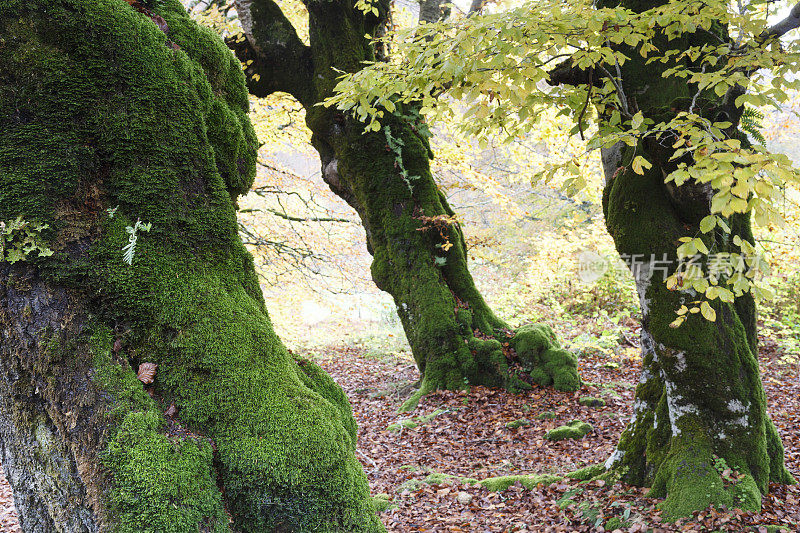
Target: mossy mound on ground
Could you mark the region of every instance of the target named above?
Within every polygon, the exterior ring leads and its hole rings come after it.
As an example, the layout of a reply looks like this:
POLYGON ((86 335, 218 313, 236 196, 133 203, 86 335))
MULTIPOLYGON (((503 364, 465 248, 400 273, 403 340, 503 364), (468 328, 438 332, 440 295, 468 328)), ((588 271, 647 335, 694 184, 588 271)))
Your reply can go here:
POLYGON ((566 474, 565 477, 572 479, 584 481, 589 480, 606 472, 605 466, 601 463, 596 465, 590 465, 566 474))
POLYGON ((578 420, 572 420, 569 424, 552 429, 546 433, 545 438, 552 441, 557 441, 567 439, 578 439, 583 437, 594 429, 589 423, 578 420))
POLYGON ((383 494, 378 494, 373 497, 373 503, 375 507, 376 513, 382 513, 388 510, 394 508, 398 508, 393 502, 392 498, 389 494, 381 493, 383 494))
POLYGON ((397 493, 411 492, 415 492, 422 488, 425 483, 422 479, 413 478, 407 480, 395 488, 397 493))
POLYGON ((555 335, 549 326, 539 324, 535 325, 531 324, 523 326, 517 329, 510 342, 522 367, 537 384, 544 386, 553 386, 556 390, 565 391, 574 391, 580 389, 581 381, 577 372, 577 359, 574 354, 560 347, 555 335))
POLYGON ((471 485, 477 484, 479 480, 469 477, 464 477, 438 472, 432 472, 423 479, 416 478, 408 479, 396 488, 396 492, 401 493, 405 491, 414 492, 426 485, 462 484, 471 485))
POLYGON ((520 427, 527 426, 531 424, 530 420, 526 418, 523 418, 508 422, 505 426, 510 429, 516 429, 520 427))
POLYGON ((579 398, 578 403, 583 406, 590 407, 602 407, 606 405, 605 400, 595 397, 586 396, 579 398))
POLYGON ((427 476, 424 481, 430 485, 439 485, 449 483, 461 483, 469 485, 475 484, 479 481, 473 478, 457 476, 443 473, 434 472, 427 476))
POLYGON ((625 529, 630 527, 631 523, 619 517, 615 516, 608 519, 603 527, 607 531, 614 531, 620 529, 625 529))
POLYGON ((489 478, 479 481, 478 484, 491 491, 502 491, 507 489, 518 482, 525 488, 532 489, 540 485, 548 485, 562 480, 563 476, 548 474, 538 474, 536 475, 514 475, 489 478))
POLYGON ((405 429, 413 429, 425 424, 429 423, 437 417, 450 411, 446 409, 436 409, 435 411, 427 415, 421 415, 416 417, 400 420, 387 426, 387 431, 394 432, 399 432, 405 429))

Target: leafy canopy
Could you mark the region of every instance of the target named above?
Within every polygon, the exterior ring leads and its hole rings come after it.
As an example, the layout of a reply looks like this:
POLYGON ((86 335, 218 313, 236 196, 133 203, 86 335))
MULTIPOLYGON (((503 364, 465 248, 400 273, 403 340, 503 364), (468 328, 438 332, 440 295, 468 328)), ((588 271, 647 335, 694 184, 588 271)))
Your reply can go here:
MULTIPOLYGON (((596 7, 588 0, 569 1, 541 0, 501 12, 436 23, 389 33, 396 53, 392 61, 374 63, 353 74, 342 76, 336 95, 324 103, 355 114, 368 131, 379 131, 384 113, 394 113, 400 104, 412 104, 431 120, 457 120, 462 131, 485 145, 499 132, 507 142, 522 139, 537 128, 545 109, 555 108, 573 121, 573 132, 583 136, 587 115, 595 112, 604 119, 592 130, 585 147, 590 150, 622 143, 634 147, 647 135, 670 140, 675 168, 665 179, 680 186, 691 179, 712 188, 711 214, 702 221, 699 233, 683 238, 677 253, 680 258, 711 254, 702 236, 717 230, 731 233, 727 218, 737 213, 751 213, 757 226, 783 226, 786 191, 800 184, 800 175, 785 155, 769 153, 757 135, 747 136, 735 133, 737 124, 701 115, 702 100, 730 101, 736 109, 784 105, 800 87, 798 76, 799 41, 780 39, 800 18, 800 5, 794 6, 788 19, 770 28, 767 23, 768 9, 777 3, 751 3, 670 1, 638 13, 623 7, 596 7), (691 99, 681 109, 640 108, 626 95, 620 67, 632 60, 659 67, 665 86, 678 80, 692 89, 691 99), (569 57, 572 66, 589 75, 583 83, 552 84, 552 70, 569 57)), ((687 269, 667 280, 668 285, 692 288, 710 300, 733 301, 734 297, 750 291, 757 297, 769 296, 767 287, 757 280, 757 274, 769 267, 748 241, 733 237, 739 252, 715 258, 725 277, 707 276, 701 268, 687 269)), ((575 172, 575 159, 552 165, 537 177, 548 180, 557 172, 575 172)), ((642 174, 653 165, 642 155, 637 155, 629 162, 633 171, 642 174)), ((569 183, 573 191, 584 185, 574 180, 569 183)), ((742 125, 745 131, 753 129, 752 121, 742 125)), ((708 303, 692 312, 706 310, 708 303)))

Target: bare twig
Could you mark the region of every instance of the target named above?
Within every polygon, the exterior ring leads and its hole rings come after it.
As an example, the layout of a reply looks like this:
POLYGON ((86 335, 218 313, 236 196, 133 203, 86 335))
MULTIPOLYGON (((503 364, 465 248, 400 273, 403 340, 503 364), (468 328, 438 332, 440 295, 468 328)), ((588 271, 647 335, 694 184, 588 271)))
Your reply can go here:
MULTIPOLYGON (((694 96, 693 96, 691 104, 688 111, 690 114, 694 112, 694 110, 698 98, 701 93, 701 92, 700 88, 698 90, 694 96)), ((704 63, 701 70, 701 74, 704 74, 706 70, 706 65, 708 65, 704 63)))
POLYGON ((628 101, 621 83, 622 79, 620 75, 619 81, 602 65, 598 65, 601 70, 605 73, 615 87, 622 110, 621 109, 622 114, 628 118, 632 117, 629 106, 628 101))
POLYGON ((594 68, 590 68, 588 84, 586 100, 582 109, 578 117, 578 127, 581 140, 585 140, 583 129, 583 118, 590 102, 593 89, 593 84, 594 68))
POLYGON ((351 223, 356 223, 348 218, 324 217, 297 217, 289 215, 287 213, 278 211, 273 209, 266 209, 265 211, 290 221, 299 222, 328 222, 351 223))

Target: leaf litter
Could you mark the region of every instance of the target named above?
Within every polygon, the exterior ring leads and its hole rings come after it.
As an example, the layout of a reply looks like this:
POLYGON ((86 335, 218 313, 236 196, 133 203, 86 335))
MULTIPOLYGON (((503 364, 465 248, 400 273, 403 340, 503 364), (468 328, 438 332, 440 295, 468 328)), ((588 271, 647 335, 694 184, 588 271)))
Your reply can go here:
MULTIPOLYGON (((475 483, 488 477, 535 474, 561 474, 607 460, 629 417, 640 364, 634 358, 613 369, 602 356, 583 355, 578 363, 585 385, 573 394, 539 387, 517 394, 476 386, 467 391, 437 391, 424 398, 414 413, 401 414, 396 411, 419 376, 411 358, 394 355, 377 357, 360 347, 337 345, 322 350, 323 355, 305 355, 320 364, 346 390, 359 426, 358 456, 368 477, 373 495, 388 501, 381 516, 389 532, 637 532, 700 532, 713 531, 765 533, 780 525, 790 531, 800 531, 800 487, 772 485, 759 514, 739 510, 707 509, 675 523, 662 523, 657 499, 647 498, 647 489, 597 481, 586 483, 567 479, 529 489, 518 482, 501 492, 493 492, 475 483), (582 439, 545 440, 546 432, 574 420, 588 422, 594 429, 582 439), (431 418, 425 423, 392 431, 387 428, 411 417, 431 418), (604 399, 605 406, 580 405, 579 400, 586 395, 604 399)), ((798 364, 787 364, 774 343, 762 338, 760 361, 770 412, 784 443, 787 468, 800 479, 800 385, 798 364)), ((0 469, 0 527, 4 533, 21 533, 10 488, 0 469)))

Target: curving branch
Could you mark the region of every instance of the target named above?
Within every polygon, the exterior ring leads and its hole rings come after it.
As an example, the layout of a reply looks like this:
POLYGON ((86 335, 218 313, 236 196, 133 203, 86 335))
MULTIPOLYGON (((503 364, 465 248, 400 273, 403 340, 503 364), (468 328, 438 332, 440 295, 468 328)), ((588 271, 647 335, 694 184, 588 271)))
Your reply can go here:
MULTIPOLYGON (((791 10, 788 16, 772 26, 763 31, 759 36, 755 38, 755 42, 746 44, 736 50, 737 53, 745 53, 750 49, 756 47, 763 46, 773 41, 778 39, 793 29, 800 27, 800 1, 791 10)), ((722 105, 727 111, 728 117, 733 124, 737 124, 745 108, 735 106, 736 99, 746 93, 746 89, 741 84, 735 84, 729 88, 722 100, 722 105)), ((745 73, 748 77, 752 76, 757 69, 752 68, 748 69, 743 68, 741 71, 745 73)))
MULTIPOLYGON (((565 85, 570 85, 574 86, 583 85, 588 85, 593 82, 592 77, 590 73, 590 69, 585 69, 574 66, 572 58, 569 57, 557 65, 548 72, 548 78, 546 81, 550 86, 565 85)), ((595 79, 594 83, 599 87, 599 83, 595 79)))
POLYGON ((292 95, 305 106, 315 103, 313 92, 313 65, 311 49, 302 42, 293 26, 273 0, 236 0, 235 5, 245 34, 227 38, 226 43, 246 66, 247 82, 251 94, 261 97, 277 92, 286 92, 292 95))
POLYGON ((483 8, 487 2, 487 0, 472 0, 468 13, 470 16, 474 14, 480 14, 483 8))
POLYGON ((794 29, 800 27, 800 2, 798 2, 792 9, 787 17, 767 29, 759 35, 757 41, 761 44, 771 39, 779 38, 794 29))

